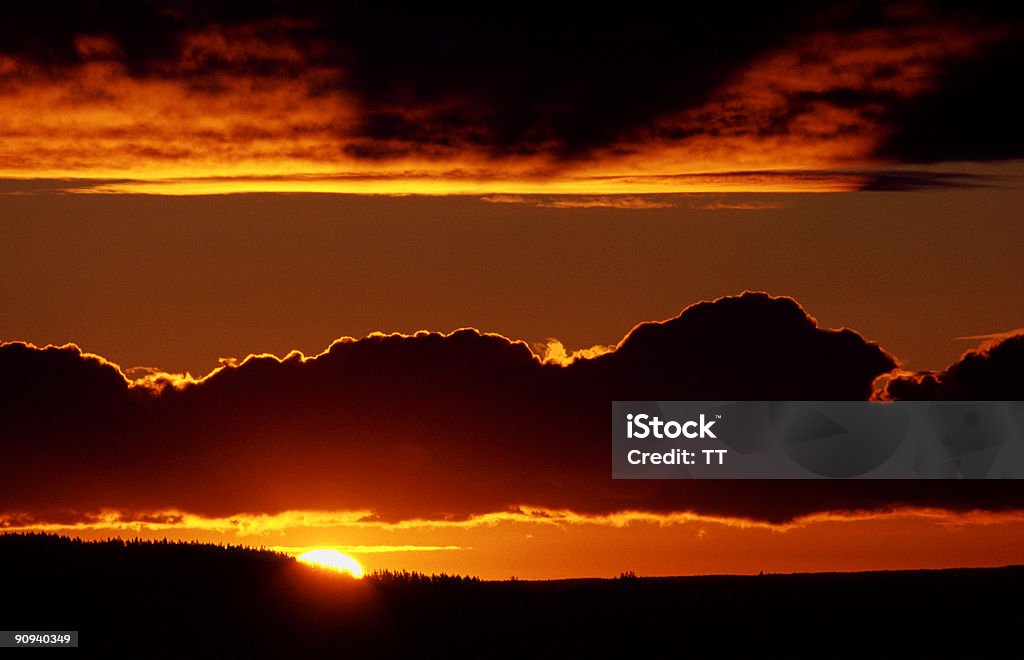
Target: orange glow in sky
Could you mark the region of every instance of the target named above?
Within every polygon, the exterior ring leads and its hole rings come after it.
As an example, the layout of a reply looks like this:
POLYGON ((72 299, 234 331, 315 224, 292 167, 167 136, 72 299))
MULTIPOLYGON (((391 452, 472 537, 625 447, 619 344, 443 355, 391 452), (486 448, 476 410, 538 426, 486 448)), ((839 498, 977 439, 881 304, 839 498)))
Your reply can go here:
POLYGON ((384 14, 327 3, 256 3, 196 8, 160 2, 113 10, 87 2, 58 16, 28 4, 0 28, 0 449, 18 468, 0 478, 0 531, 38 531, 97 539, 118 536, 264 546, 356 577, 381 569, 476 575, 486 579, 936 568, 1024 563, 1024 498, 1013 482, 820 484, 682 483, 613 480, 606 469, 607 402, 637 391, 659 398, 801 399, 827 392, 838 401, 900 391, 1013 400, 1024 316, 1023 139, 1007 93, 1024 47, 1024 22, 983 8, 914 1, 791 8, 687 7, 688 20, 671 21, 642 12, 587 12, 565 25, 520 13, 496 22, 485 17, 384 14))
MULTIPOLYGON (((24 528, 96 539, 118 536, 130 538, 194 540, 265 547, 322 563, 357 574, 357 566, 366 571, 387 569, 475 575, 485 579, 545 579, 595 576, 612 577, 630 569, 641 575, 664 575, 781 572, 848 571, 1020 564, 1024 555, 1024 520, 1020 513, 981 513, 955 514, 937 510, 907 509, 884 513, 814 515, 782 525, 687 514, 624 513, 607 516, 587 516, 565 511, 524 510, 518 513, 494 513, 459 522, 421 520, 390 523, 367 521, 366 512, 293 511, 274 515, 242 515, 213 518, 170 512, 141 516, 109 512, 88 523, 35 525, 24 528)), ((23 531, 10 519, 3 521, 7 531, 23 531)))

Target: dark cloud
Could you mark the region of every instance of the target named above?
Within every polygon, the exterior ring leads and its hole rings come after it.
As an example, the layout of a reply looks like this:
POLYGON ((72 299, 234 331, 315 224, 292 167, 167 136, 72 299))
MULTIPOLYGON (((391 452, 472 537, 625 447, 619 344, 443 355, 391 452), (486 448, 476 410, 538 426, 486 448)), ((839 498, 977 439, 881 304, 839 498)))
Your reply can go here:
POLYGON ((673 320, 640 324, 631 331, 614 352, 574 365, 584 381, 601 380, 614 400, 686 399, 720 400, 804 399, 814 396, 822 400, 867 399, 871 393, 871 380, 895 367, 892 357, 851 330, 822 330, 793 299, 775 298, 762 294, 748 294, 693 305, 673 320))
MULTIPOLYGON (((599 177, 598 180, 614 183, 674 182, 683 185, 718 184, 783 184, 788 183, 842 187, 866 191, 906 191, 940 189, 997 187, 1015 184, 1015 179, 1007 176, 940 170, 874 169, 757 170, 733 171, 718 171, 711 173, 694 173, 670 175, 616 176, 599 177)), ((664 198, 671 198, 673 194, 665 194, 664 198)))
POLYGON ((925 171, 893 170, 889 171, 865 171, 861 172, 865 182, 859 188, 865 191, 906 191, 940 189, 997 187, 1008 183, 1003 177, 988 175, 957 172, 925 171))
POLYGON ((612 353, 564 366, 541 363, 525 344, 467 329, 448 335, 383 336, 340 341, 316 359, 254 357, 180 390, 131 388, 116 367, 73 347, 38 349, 17 343, 0 346, 2 448, 7 471, 0 485, 0 510, 15 512, 177 509, 211 515, 303 509, 372 509, 386 519, 461 517, 526 505, 598 514, 624 510, 687 511, 779 521, 803 514, 838 509, 883 508, 908 504, 966 509, 1024 506, 1021 490, 987 482, 771 482, 612 481, 610 474, 608 415, 612 399, 866 399, 875 378, 896 366, 892 357, 850 330, 821 330, 793 299, 747 294, 690 307, 674 320, 638 325, 612 353))
MULTIPOLYGON (((918 11, 896 11, 882 3, 768 3, 736 9, 725 3, 708 3, 670 12, 584 12, 562 20, 523 8, 508 13, 448 13, 320 2, 112 2, 75 3, 26 3, 6 9, 0 32, 0 52, 33 64, 60 80, 65 69, 99 58, 117 60, 135 77, 178 78, 191 89, 214 93, 231 77, 304 80, 312 97, 339 93, 356 103, 356 119, 339 130, 347 142, 341 151, 362 160, 386 160, 410 155, 444 159, 448 149, 470 149, 495 156, 550 155, 563 159, 585 159, 598 150, 658 139, 669 143, 699 135, 750 129, 742 104, 683 126, 658 122, 701 107, 762 57, 815 34, 845 35, 860 30, 906 31, 941 20, 981 32, 995 25, 1014 35, 1019 17, 982 4, 969 10, 932 2, 915 5, 918 11)), ((1011 99, 1021 40, 998 39, 983 51, 949 58, 934 90, 905 100, 888 81, 908 74, 897 67, 878 66, 860 86, 849 86, 843 71, 831 71, 836 80, 793 92, 757 126, 755 139, 796 133, 820 107, 849 111, 860 118, 828 129, 830 135, 871 130, 875 121, 895 130, 878 154, 904 161, 1019 157, 1022 142, 1011 99)), ((828 59, 829 53, 804 52, 799 57, 828 59)))
POLYGON ((883 391, 883 398, 913 400, 998 400, 1013 401, 1024 400, 1024 335, 1016 335, 995 342, 986 347, 968 352, 958 361, 942 371, 921 373, 901 376, 890 380, 883 391))
MULTIPOLYGON (((980 161, 1024 158, 1024 126, 1019 118, 1018 83, 1020 64, 1024 59, 1024 38, 1018 36, 989 46, 982 52, 972 57, 952 59, 936 88, 902 103, 892 105, 885 121, 896 128, 878 151, 878 155, 905 162, 980 161)), ((1018 35, 1021 17, 1017 16, 1018 35)))
POLYGON ((411 144, 431 144, 451 137, 504 154, 535 150, 554 151, 571 158, 622 138, 628 130, 649 125, 656 118, 703 102, 714 89, 762 50, 779 45, 787 33, 802 23, 797 6, 755 8, 750 12, 736 12, 725 6, 705 5, 684 15, 586 12, 566 21, 547 20, 524 11, 500 17, 426 15, 334 17, 330 35, 345 50, 349 84, 364 104, 366 116, 358 132, 373 141, 394 139, 411 144), (408 114, 408 107, 428 107, 427 113, 408 114))

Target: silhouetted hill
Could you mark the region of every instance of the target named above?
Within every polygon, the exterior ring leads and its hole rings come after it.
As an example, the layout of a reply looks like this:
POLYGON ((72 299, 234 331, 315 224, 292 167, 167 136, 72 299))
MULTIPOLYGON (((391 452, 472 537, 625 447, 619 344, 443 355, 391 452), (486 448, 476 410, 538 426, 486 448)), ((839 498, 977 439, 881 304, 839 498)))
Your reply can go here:
POLYGON ((992 652, 1016 630, 1018 596, 1024 583, 1024 567, 857 573, 649 578, 487 582, 453 576, 386 573, 361 581, 304 566, 281 554, 244 548, 193 544, 110 541, 94 543, 47 535, 2 535, 0 543, 3 582, 0 629, 77 629, 85 652, 122 650, 136 657, 242 656, 265 657, 408 655, 535 656, 657 652, 661 655, 707 651, 726 656, 754 652, 770 655, 812 654, 963 652, 974 656, 992 652))

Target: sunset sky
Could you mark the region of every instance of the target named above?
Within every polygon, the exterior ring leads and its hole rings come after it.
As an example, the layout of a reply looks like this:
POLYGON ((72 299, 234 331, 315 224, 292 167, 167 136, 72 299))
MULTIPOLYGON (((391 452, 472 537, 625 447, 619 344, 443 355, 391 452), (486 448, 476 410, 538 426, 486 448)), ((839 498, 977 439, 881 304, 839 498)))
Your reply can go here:
POLYGON ((494 17, 342 9, 317 2, 206 3, 159 2, 37 3, 7 10, 0 28, 0 343, 0 529, 211 540, 284 549, 338 548, 367 567, 469 573, 488 578, 818 570, 994 565, 1024 562, 1024 488, 1016 482, 624 482, 611 480, 608 410, 614 399, 1024 399, 1024 189, 1024 142, 1015 87, 1024 53, 1024 15, 985 4, 845 2, 738 10, 722 3, 671 15, 597 13, 567 22, 526 12, 494 17))

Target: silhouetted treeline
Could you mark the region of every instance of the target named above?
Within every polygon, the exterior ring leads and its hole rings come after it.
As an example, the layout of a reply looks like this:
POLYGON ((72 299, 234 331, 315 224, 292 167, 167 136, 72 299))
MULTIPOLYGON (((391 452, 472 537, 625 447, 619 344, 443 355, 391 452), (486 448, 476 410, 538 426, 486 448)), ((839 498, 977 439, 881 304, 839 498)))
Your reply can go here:
POLYGON ((295 561, 290 555, 262 548, 254 548, 249 546, 163 539, 156 540, 135 538, 131 539, 112 538, 88 541, 68 536, 33 532, 15 533, 8 532, 0 535, 0 543, 13 552, 28 551, 35 553, 62 552, 69 546, 77 547, 79 552, 88 552, 100 554, 119 554, 123 556, 137 555, 152 558, 163 553, 171 553, 177 560, 186 557, 230 557, 236 561, 256 561, 260 562, 295 561))
POLYGON ((626 571, 618 579, 486 581, 455 575, 382 570, 363 580, 311 569, 283 554, 234 546, 142 541, 84 542, 63 537, 33 534, 0 536, 0 630, 80 630, 80 644, 88 656, 165 657, 495 657, 691 655, 702 652, 719 656, 858 655, 889 657, 898 654, 978 657, 1016 644, 1019 594, 1024 586, 1024 567, 862 573, 648 578, 626 571))
POLYGON ((375 570, 365 577, 381 585, 390 586, 396 585, 400 586, 417 585, 455 585, 480 583, 479 577, 471 576, 463 576, 455 574, 450 575, 446 573, 434 574, 427 574, 415 571, 411 572, 406 570, 394 571, 386 570, 375 570))

